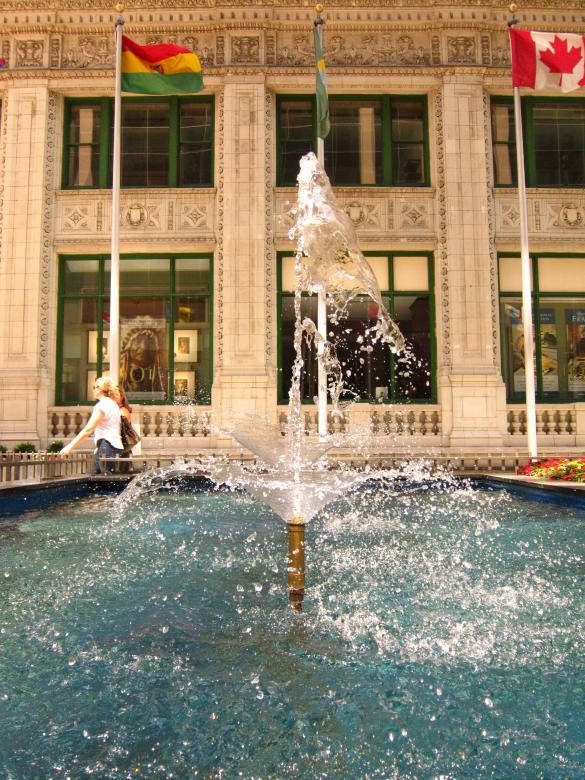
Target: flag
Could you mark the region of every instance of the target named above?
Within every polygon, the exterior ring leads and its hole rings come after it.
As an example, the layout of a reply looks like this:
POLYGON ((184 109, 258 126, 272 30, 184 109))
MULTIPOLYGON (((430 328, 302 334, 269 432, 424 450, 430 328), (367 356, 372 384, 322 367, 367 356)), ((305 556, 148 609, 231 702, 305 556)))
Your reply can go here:
POLYGON ((198 56, 187 49, 173 44, 163 44, 142 46, 123 35, 122 40, 121 91, 154 95, 169 95, 181 93, 191 94, 203 90, 202 70, 198 56))
POLYGON ((323 55, 322 40, 322 24, 315 24, 314 29, 315 60, 316 74, 316 97, 317 119, 317 132, 319 137, 324 139, 328 134, 330 130, 330 123, 328 99, 327 88, 327 79, 325 69, 325 63, 323 55))
POLYGON ((585 37, 577 34, 539 32, 515 29, 510 29, 510 37, 512 57, 512 75, 514 88, 523 86, 538 90, 550 90, 564 92, 569 92, 585 86, 585 37))
POLYGON ((4 69, 6 66, 6 61, 4 58, 0 58, 0 69, 4 69))

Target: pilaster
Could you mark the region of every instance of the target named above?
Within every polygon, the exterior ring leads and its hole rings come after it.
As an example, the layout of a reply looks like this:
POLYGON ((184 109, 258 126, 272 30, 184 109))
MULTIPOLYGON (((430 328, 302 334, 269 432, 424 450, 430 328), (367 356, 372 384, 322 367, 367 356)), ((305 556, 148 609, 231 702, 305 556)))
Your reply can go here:
POLYGON ((449 412, 445 421, 452 446, 467 447, 502 446, 505 433, 505 390, 499 371, 495 285, 495 263, 493 213, 489 183, 489 136, 487 107, 480 75, 447 74, 444 78, 442 100, 444 178, 443 187, 444 216, 443 221, 444 270, 447 278, 449 306, 449 333, 442 336, 450 341, 442 353, 449 358, 443 365, 440 380, 441 398, 449 412))
POLYGON ((222 219, 220 226, 221 262, 218 269, 217 291, 218 327, 222 328, 221 345, 217 352, 213 397, 213 405, 219 412, 219 421, 225 423, 235 412, 253 412, 269 419, 274 416, 276 405, 276 384, 266 339, 271 308, 266 306, 266 264, 273 253, 266 251, 266 176, 271 173, 265 170, 267 135, 265 128, 265 112, 270 104, 265 99, 264 76, 254 78, 226 77, 223 98, 221 169, 222 183, 220 191, 222 219))
POLYGON ((5 129, 4 197, 2 205, 2 242, 0 270, 0 355, 0 438, 4 441, 34 441, 37 445, 46 441, 46 410, 49 405, 51 335, 49 331, 52 322, 50 293, 53 270, 51 242, 53 197, 51 177, 55 167, 55 136, 56 102, 45 84, 16 86, 7 90, 3 106, 5 129))

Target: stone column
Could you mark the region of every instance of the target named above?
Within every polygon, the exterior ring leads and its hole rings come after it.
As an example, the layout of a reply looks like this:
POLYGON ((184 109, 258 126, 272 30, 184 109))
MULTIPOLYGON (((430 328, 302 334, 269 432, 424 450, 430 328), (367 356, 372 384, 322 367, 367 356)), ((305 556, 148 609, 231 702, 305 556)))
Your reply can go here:
POLYGON ((51 281, 55 273, 51 247, 52 184, 50 171, 55 170, 55 141, 56 101, 45 86, 26 86, 10 88, 2 105, 5 134, 3 174, 4 195, 1 214, 2 224, 0 266, 0 429, 0 441, 6 444, 32 440, 37 446, 45 446, 47 435, 47 409, 53 397, 54 373, 51 369, 52 361, 54 318, 51 312, 51 281))
POLYGON ((489 179, 488 106, 480 75, 445 75, 442 94, 443 158, 441 209, 440 261, 448 327, 440 335, 443 359, 439 384, 444 413, 444 431, 452 447, 502 447, 505 434, 505 389, 501 378, 497 327, 496 260, 494 247, 492 198, 489 179))
POLYGON ((218 211, 219 217, 216 280, 216 328, 217 342, 213 397, 214 420, 225 423, 237 412, 252 412, 274 422, 276 406, 276 382, 268 345, 272 337, 267 319, 267 262, 272 253, 266 251, 268 197, 265 177, 271 173, 266 171, 267 141, 266 122, 271 125, 271 118, 266 116, 267 106, 263 76, 253 77, 227 76, 219 110, 219 154, 218 211))

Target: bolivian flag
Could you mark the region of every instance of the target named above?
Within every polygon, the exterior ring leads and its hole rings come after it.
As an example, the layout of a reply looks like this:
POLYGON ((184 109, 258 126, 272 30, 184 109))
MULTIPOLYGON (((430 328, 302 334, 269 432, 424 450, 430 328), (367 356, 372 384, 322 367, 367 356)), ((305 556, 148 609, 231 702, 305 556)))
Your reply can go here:
POLYGON ((125 36, 122 37, 121 90, 127 92, 154 95, 171 95, 181 93, 194 93, 203 90, 202 70, 198 56, 189 50, 175 44, 164 44, 141 46, 125 36))

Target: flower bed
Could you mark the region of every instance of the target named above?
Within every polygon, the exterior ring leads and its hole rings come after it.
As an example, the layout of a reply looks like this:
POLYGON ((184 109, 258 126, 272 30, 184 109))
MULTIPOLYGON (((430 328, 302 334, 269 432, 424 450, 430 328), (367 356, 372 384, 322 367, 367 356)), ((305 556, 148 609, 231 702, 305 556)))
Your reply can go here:
POLYGON ((518 473, 525 476, 530 476, 542 479, 558 480, 585 483, 585 457, 579 457, 577 458, 550 458, 535 462, 519 469, 518 473))

